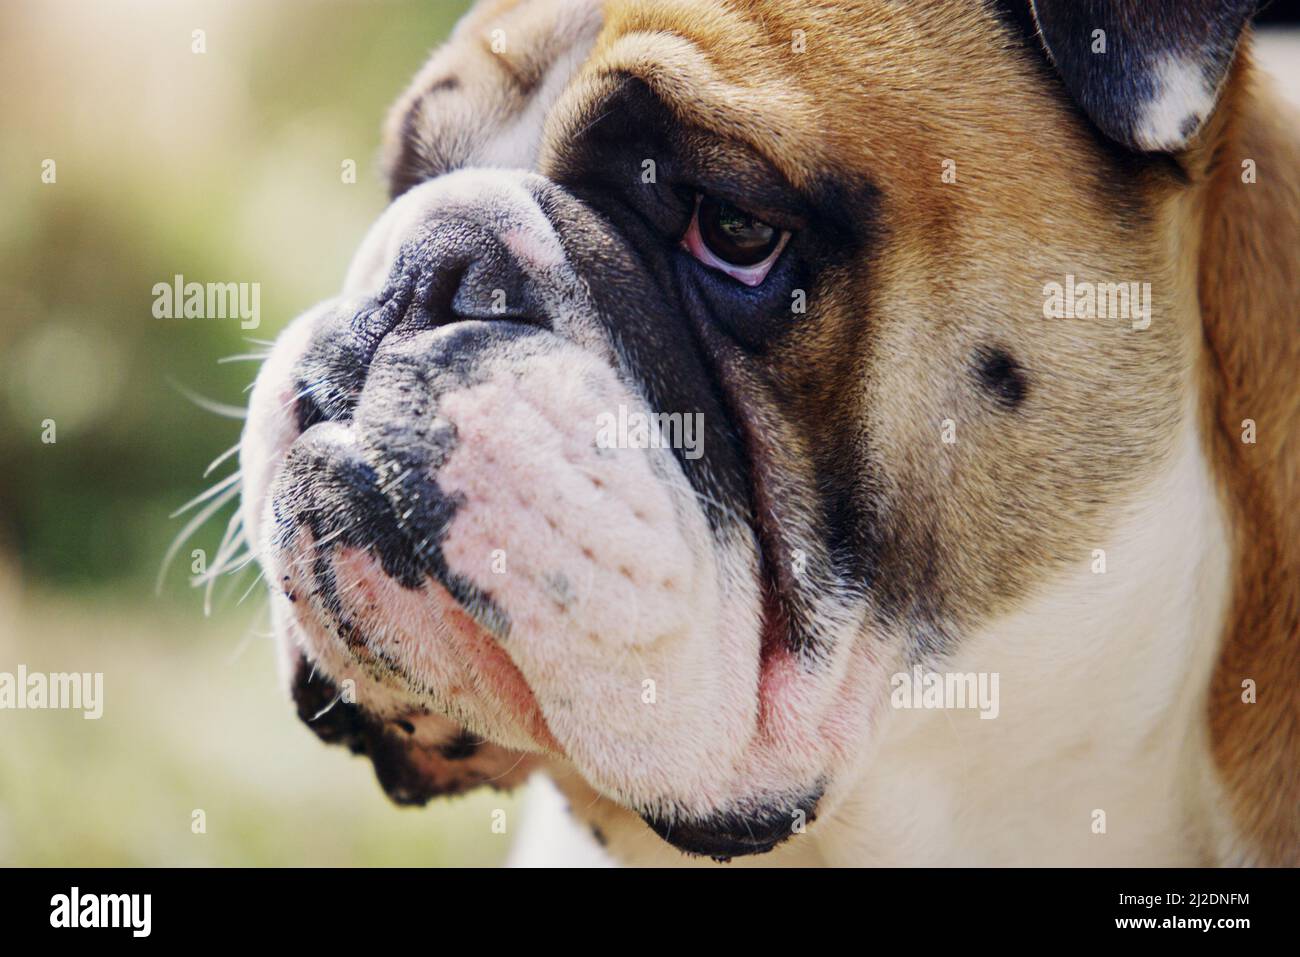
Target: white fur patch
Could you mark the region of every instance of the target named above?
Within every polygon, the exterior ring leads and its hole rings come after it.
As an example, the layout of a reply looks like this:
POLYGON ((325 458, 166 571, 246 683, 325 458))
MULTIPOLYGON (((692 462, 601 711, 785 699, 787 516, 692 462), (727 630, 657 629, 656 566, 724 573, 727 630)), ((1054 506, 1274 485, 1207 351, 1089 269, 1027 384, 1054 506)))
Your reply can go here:
POLYGON ((1217 90, 1206 81, 1203 70, 1196 61, 1166 53, 1153 72, 1157 83, 1157 92, 1143 107, 1134 131, 1134 139, 1144 149, 1153 151, 1178 149, 1185 145, 1194 131, 1209 117, 1215 105, 1217 90))
POLYGON ((332 315, 337 304, 335 300, 329 300, 298 316, 280 335, 260 370, 249 400, 249 411, 241 439, 240 460, 242 479, 241 507, 244 527, 252 550, 260 555, 263 544, 262 511, 267 493, 289 447, 298 436, 294 366, 308 346, 318 323, 332 315))
POLYGON ((982 720, 976 710, 891 710, 882 728, 879 748, 814 835, 828 861, 840 865, 946 866, 1141 865, 1203 865, 1213 859, 1219 823, 1205 803, 1205 780, 1211 775, 1205 698, 1228 594, 1227 526, 1188 412, 1180 456, 1132 507, 1120 527, 1103 543, 1107 570, 1098 574, 1087 557, 1023 608, 968 638, 945 670, 1000 673, 1000 708, 996 720, 982 720))
POLYGON ((590 832, 580 824, 568 810, 566 800, 547 775, 539 774, 531 779, 526 792, 519 835, 513 843, 506 863, 507 867, 522 868, 564 867, 583 868, 614 867, 617 863, 597 843, 590 832))

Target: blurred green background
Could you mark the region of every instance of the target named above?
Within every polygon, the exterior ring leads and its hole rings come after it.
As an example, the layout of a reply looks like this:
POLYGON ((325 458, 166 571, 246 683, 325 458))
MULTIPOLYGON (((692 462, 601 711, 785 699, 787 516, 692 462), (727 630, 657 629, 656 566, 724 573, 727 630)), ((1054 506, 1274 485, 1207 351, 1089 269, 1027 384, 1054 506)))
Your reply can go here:
POLYGON ((261 588, 252 567, 220 589, 210 618, 188 580, 191 547, 214 555, 228 510, 213 519, 184 550, 157 597, 152 584, 163 554, 182 523, 168 514, 205 487, 204 467, 237 440, 240 422, 216 417, 183 397, 177 385, 230 405, 242 405, 257 364, 217 360, 259 349, 244 337, 271 340, 295 314, 336 291, 352 251, 386 200, 376 163, 383 112, 468 4, 438 0, 177 2, 172 0, 7 0, 0 8, 0 523, 0 670, 104 672, 105 713, 98 722, 68 711, 0 711, 0 864, 495 864, 510 838, 490 832, 491 809, 514 806, 505 796, 484 793, 414 811, 397 809, 382 795, 367 761, 321 744, 298 722, 277 680, 261 588), (261 326, 245 331, 237 319, 155 319, 152 286, 181 273, 190 281, 255 282, 261 286, 261 326), (193 810, 206 812, 207 834, 190 833, 193 810), (55 420, 56 443, 42 443, 42 422, 55 420), (344 160, 356 162, 356 184, 343 182, 344 160), (194 30, 204 30, 206 53, 192 52, 194 30), (55 182, 42 182, 44 161, 54 160, 55 182))

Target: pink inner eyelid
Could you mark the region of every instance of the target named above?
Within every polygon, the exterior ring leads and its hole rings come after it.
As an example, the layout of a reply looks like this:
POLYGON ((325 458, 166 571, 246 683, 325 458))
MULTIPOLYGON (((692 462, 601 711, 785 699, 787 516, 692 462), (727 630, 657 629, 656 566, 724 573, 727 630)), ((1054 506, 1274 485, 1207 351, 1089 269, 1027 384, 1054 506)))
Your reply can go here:
POLYGON ((781 238, 774 250, 764 261, 750 266, 735 266, 719 259, 710 251, 700 235, 698 221, 699 201, 697 197, 696 209, 686 233, 682 240, 682 245, 703 264, 719 271, 750 287, 758 286, 765 278, 790 239, 791 233, 783 230, 781 238))

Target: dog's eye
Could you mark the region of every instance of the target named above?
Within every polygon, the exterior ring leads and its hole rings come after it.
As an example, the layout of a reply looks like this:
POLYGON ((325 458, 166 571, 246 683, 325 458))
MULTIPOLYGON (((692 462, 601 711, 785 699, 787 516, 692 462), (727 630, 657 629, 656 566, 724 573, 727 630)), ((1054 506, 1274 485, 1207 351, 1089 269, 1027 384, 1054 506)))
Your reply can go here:
POLYGON ((684 247, 702 263, 726 274, 749 286, 758 286, 771 269, 792 234, 787 230, 781 230, 760 220, 736 206, 711 196, 697 195, 694 215, 682 242, 684 247))

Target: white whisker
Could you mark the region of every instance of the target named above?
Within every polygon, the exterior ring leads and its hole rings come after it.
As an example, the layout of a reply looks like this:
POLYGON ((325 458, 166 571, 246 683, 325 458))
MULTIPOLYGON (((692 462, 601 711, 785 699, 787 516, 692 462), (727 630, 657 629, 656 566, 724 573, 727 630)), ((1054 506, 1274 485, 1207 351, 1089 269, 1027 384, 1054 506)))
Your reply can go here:
POLYGON ((166 575, 172 561, 180 549, 203 524, 239 494, 241 488, 236 484, 226 488, 193 517, 182 529, 166 552, 155 585, 156 594, 161 594, 166 575))
POLYGON ((203 473, 202 477, 206 479, 211 473, 224 462, 237 453, 241 444, 237 442, 224 452, 212 461, 203 473))
MULTIPOLYGON (((251 550, 234 559, 228 559, 218 565, 214 572, 210 570, 204 586, 204 617, 211 617, 212 597, 217 579, 223 575, 235 574, 248 564, 255 556, 251 550)), ((200 584, 200 580, 196 579, 191 582, 196 587, 200 584)), ((235 544, 236 549, 242 540, 235 544)))
MULTIPOLYGON (((257 572, 251 584, 236 603, 237 606, 242 604, 256 588, 258 585, 264 581, 265 571, 260 565, 257 568, 257 572)), ((266 637, 274 637, 273 634, 266 637)))
POLYGON ((237 508, 229 519, 213 561, 205 571, 192 579, 192 585, 196 586, 210 582, 221 574, 229 556, 239 548, 243 541, 243 534, 241 517, 243 513, 237 508))
POLYGON ((169 518, 176 518, 193 507, 222 492, 239 481, 242 472, 236 471, 186 503, 171 513, 169 518))
POLYGON ((169 379, 169 384, 197 406, 222 417, 241 420, 247 418, 247 411, 244 407, 225 404, 207 398, 189 389, 173 380, 169 379))

